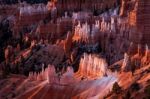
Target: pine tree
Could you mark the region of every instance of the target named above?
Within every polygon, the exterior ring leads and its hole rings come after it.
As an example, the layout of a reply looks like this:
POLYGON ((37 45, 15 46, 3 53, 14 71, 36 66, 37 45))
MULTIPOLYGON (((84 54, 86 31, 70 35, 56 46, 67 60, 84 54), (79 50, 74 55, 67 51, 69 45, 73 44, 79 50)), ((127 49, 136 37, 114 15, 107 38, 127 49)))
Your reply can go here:
POLYGON ((113 86, 112 90, 114 93, 119 94, 121 92, 121 88, 116 81, 113 86))

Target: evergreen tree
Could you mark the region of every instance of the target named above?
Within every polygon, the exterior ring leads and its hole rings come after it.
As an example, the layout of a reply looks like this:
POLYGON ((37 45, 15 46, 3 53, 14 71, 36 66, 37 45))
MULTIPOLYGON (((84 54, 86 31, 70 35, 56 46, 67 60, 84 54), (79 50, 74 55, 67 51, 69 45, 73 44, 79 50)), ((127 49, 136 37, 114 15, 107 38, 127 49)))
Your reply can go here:
POLYGON ((119 94, 121 92, 121 88, 116 81, 113 86, 112 90, 114 93, 119 94))

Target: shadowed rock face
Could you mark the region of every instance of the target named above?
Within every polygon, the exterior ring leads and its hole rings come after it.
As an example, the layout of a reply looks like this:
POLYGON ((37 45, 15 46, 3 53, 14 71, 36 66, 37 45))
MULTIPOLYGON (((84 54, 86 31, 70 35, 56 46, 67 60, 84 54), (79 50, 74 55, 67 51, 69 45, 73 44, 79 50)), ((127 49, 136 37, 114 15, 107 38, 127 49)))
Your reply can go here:
POLYGON ((52 64, 56 66, 56 67, 62 63, 65 56, 64 54, 64 50, 60 47, 59 47, 56 45, 49 45, 45 47, 41 47, 41 49, 37 51, 33 52, 33 53, 30 57, 25 63, 25 66, 27 70, 32 71, 41 71, 42 69, 42 64, 46 65, 43 67, 45 68, 48 64, 52 64), (32 68, 32 70, 28 69, 31 68, 32 68))

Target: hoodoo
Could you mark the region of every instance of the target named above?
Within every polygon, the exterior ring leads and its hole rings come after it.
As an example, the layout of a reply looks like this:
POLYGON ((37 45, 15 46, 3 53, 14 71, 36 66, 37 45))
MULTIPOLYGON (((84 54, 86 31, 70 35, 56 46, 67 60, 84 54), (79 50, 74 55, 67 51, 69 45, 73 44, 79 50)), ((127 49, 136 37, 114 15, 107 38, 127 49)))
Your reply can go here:
POLYGON ((83 58, 81 58, 79 66, 79 71, 78 69, 77 75, 80 75, 81 77, 94 78, 102 77, 107 75, 107 72, 108 64, 107 64, 105 59, 101 58, 98 57, 98 56, 90 54, 89 55, 85 53, 84 52, 83 58))

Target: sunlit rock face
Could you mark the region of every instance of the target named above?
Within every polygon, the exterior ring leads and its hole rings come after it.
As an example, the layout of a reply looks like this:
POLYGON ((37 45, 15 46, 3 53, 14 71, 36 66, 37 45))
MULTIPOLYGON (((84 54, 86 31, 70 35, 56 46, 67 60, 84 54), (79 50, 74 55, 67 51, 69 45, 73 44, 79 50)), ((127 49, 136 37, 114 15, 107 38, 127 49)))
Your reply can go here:
MULTIPOLYGON (((98 19, 94 19, 94 22, 87 22, 87 21, 83 23, 80 19, 77 18, 80 16, 75 16, 74 14, 74 18, 80 20, 79 22, 78 20, 78 24, 74 27, 74 35, 73 40, 75 41, 82 42, 86 42, 90 43, 93 42, 97 42, 101 39, 98 38, 102 38, 103 40, 103 35, 108 35, 109 37, 112 36, 116 36, 118 31, 119 33, 117 34, 123 35, 122 33, 123 31, 127 31, 129 29, 126 29, 127 26, 126 25, 127 21, 126 23, 121 20, 117 15, 116 12, 118 9, 113 10, 111 13, 107 14, 109 13, 104 13, 99 16, 98 19), (121 28, 118 28, 119 27, 121 28)), ((87 16, 89 16, 88 14, 87 16)))
POLYGON ((84 58, 81 58, 79 66, 79 71, 78 69, 77 75, 79 75, 83 77, 92 78, 102 77, 106 75, 107 73, 107 66, 108 66, 105 60, 105 59, 99 57, 95 55, 89 54, 89 55, 85 53, 83 57, 84 58))
POLYGON ((90 36, 90 25, 89 27, 88 23, 86 23, 81 26, 81 25, 80 21, 77 26, 75 28, 75 32, 74 39, 76 40, 80 40, 80 39, 84 41, 88 41, 88 40, 90 36))
POLYGON ((113 33, 111 32, 116 33, 117 29, 117 25, 120 25, 119 21, 119 17, 113 16, 109 17, 106 15, 107 16, 102 16, 102 21, 100 25, 100 28, 101 32, 106 32, 113 33))
MULTIPOLYGON (((101 15, 95 18, 95 17, 90 18, 91 16, 91 14, 89 13, 73 13, 72 19, 78 21, 73 30, 74 33, 73 40, 74 41, 87 43, 91 43, 94 44, 98 42, 100 42, 104 50, 109 48, 105 48, 103 47, 108 45, 105 43, 109 42, 109 38, 116 38, 114 37, 120 38, 119 36, 129 36, 127 37, 124 38, 130 38, 128 37, 130 36, 125 33, 127 33, 129 29, 126 28, 128 28, 126 24, 127 22, 121 20, 117 15, 118 8, 117 8, 113 10, 111 9, 106 13, 101 14, 101 15), (107 37, 108 35, 108 39, 107 37), (83 20, 84 19, 86 20, 83 20), (104 45, 105 44, 107 45, 104 45)), ((116 41, 116 43, 121 43, 121 42, 116 41)), ((120 44, 116 45, 118 46, 120 44)))
POLYGON ((86 22, 86 23, 81 24, 79 20, 77 27, 76 25, 75 28, 73 39, 74 41, 78 41, 81 42, 79 41, 84 42, 96 42, 95 37, 98 36, 99 36, 100 25, 99 20, 97 20, 94 22, 96 23, 91 25, 86 22))

